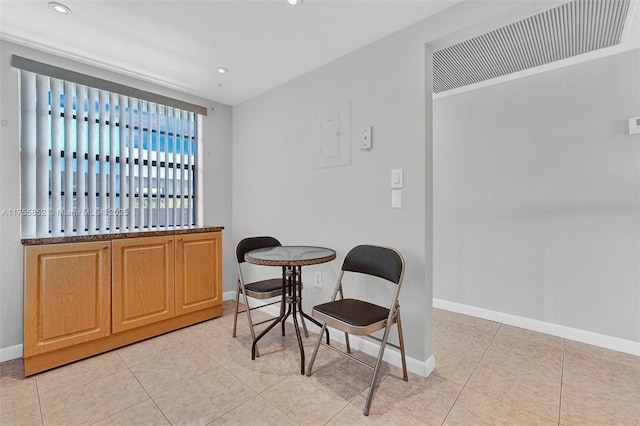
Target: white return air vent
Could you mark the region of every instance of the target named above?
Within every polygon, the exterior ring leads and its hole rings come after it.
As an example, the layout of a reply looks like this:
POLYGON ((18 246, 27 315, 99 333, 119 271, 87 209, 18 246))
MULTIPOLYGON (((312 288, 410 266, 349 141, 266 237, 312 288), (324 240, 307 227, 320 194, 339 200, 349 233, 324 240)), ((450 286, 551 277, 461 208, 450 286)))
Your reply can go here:
POLYGON ((469 85, 574 56, 620 43, 627 14, 629 10, 630 0, 576 0, 490 32, 434 52, 433 92, 436 93, 469 85))

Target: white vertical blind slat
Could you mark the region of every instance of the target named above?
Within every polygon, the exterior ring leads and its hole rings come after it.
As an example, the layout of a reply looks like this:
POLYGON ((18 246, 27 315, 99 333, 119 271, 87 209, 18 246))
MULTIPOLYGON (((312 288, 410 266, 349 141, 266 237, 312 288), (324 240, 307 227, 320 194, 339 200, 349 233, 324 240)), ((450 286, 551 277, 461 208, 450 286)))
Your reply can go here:
POLYGON ((177 228, 179 225, 178 217, 179 211, 178 207, 181 202, 179 196, 181 195, 180 182, 179 177, 181 172, 180 163, 180 142, 181 140, 180 135, 181 129, 180 110, 174 110, 174 144, 173 167, 173 220, 172 225, 177 228))
POLYGON ((85 186, 86 174, 85 169, 86 165, 85 154, 85 140, 86 136, 85 127, 85 104, 87 96, 87 91, 86 86, 76 85, 76 148, 77 152, 76 167, 76 195, 78 213, 77 217, 76 230, 77 234, 84 234, 86 226, 86 198, 85 194, 86 190, 85 186))
POLYGON ((126 126, 128 97, 121 95, 119 97, 119 164, 118 168, 119 170, 119 214, 119 228, 121 232, 127 229, 127 217, 124 213, 130 205, 128 205, 127 188, 127 167, 126 160, 128 156, 126 145, 128 134, 126 126))
POLYGON ((137 155, 138 163, 136 169, 136 175, 138 179, 137 187, 138 199, 138 226, 139 230, 143 230, 144 226, 144 195, 143 191, 144 187, 143 152, 143 124, 143 101, 139 101, 138 104, 137 114, 138 132, 138 144, 137 155))
POLYGON ((50 227, 49 223, 51 212, 49 211, 51 207, 49 195, 49 151, 51 144, 49 107, 49 78, 45 76, 37 75, 36 80, 36 135, 37 140, 36 155, 36 209, 40 212, 48 212, 47 216, 43 214, 37 215, 36 222, 36 233, 38 237, 49 236, 50 227))
POLYGON ((74 150, 73 143, 74 128, 73 105, 73 95, 75 87, 74 83, 64 82, 64 162, 65 166, 64 177, 64 235, 70 235, 74 234, 74 218, 75 216, 73 199, 74 181, 73 177, 74 173, 74 163, 73 154, 74 150))
POLYGON ((128 230, 135 230, 135 220, 136 216, 135 203, 135 179, 134 179, 136 167, 135 162, 135 156, 134 141, 135 137, 134 114, 134 109, 137 103, 137 101, 133 98, 129 98, 128 101, 128 152, 128 182, 129 186, 128 195, 128 230))
POLYGON ((117 183, 116 162, 118 142, 118 129, 116 125, 118 112, 116 111, 117 95, 113 93, 109 93, 108 103, 109 109, 109 170, 108 174, 109 180, 108 190, 109 198, 107 217, 107 221, 112 232, 115 232, 118 224, 118 218, 114 215, 117 208, 117 196, 118 188, 117 183))
POLYGON ((193 207, 196 212, 196 225, 202 225, 204 213, 203 203, 201 203, 203 190, 203 156, 199 154, 203 151, 203 117, 198 114, 197 119, 196 135, 197 139, 196 154, 195 156, 196 160, 196 170, 194 174, 196 180, 195 184, 196 192, 195 206, 193 207))
POLYGON ((160 125, 161 117, 161 106, 154 103, 154 108, 155 116, 154 120, 155 138, 155 148, 153 151, 155 164, 154 169, 154 195, 155 199, 154 210, 154 221, 156 228, 161 226, 160 216, 161 198, 161 186, 160 182, 161 176, 161 161, 160 150, 161 138, 160 125))
POLYGON ((188 203, 186 225, 190 227, 193 223, 194 214, 193 207, 193 183, 194 185, 192 169, 194 168, 194 144, 195 142, 193 137, 194 133, 194 114, 188 111, 188 128, 189 130, 187 135, 188 145, 188 170, 187 174, 188 190, 188 203))
POLYGON ((50 128, 51 134, 51 175, 50 179, 51 189, 51 206, 53 210, 51 214, 52 223, 51 224, 51 230, 52 236, 57 236, 61 235, 62 222, 61 219, 61 209, 62 205, 61 198, 62 185, 61 180, 61 128, 60 124, 61 118, 60 99, 62 82, 60 80, 51 78, 50 82, 51 92, 51 124, 50 128))
POLYGON ((153 213, 152 203, 153 199, 153 169, 152 162, 153 158, 152 153, 152 126, 153 104, 149 101, 147 104, 147 120, 146 118, 147 126, 147 148, 145 151, 147 155, 147 163, 146 171, 147 175, 146 184, 146 192, 147 196, 146 203, 146 209, 147 225, 149 230, 153 228, 153 223, 152 219, 153 213))
POLYGON ((170 170, 168 166, 170 160, 169 153, 170 128, 169 124, 171 119, 171 114, 172 108, 167 107, 163 107, 164 113, 163 117, 164 121, 165 137, 164 142, 164 152, 163 150, 165 164, 164 171, 164 187, 163 191, 164 201, 164 222, 165 226, 169 226, 169 207, 170 203, 169 192, 169 182, 170 170))
POLYGON ((181 227, 185 225, 186 221, 185 219, 186 213, 186 206, 189 201, 187 197, 187 191, 185 187, 186 179, 186 169, 188 165, 188 146, 189 140, 188 131, 189 127, 188 120, 188 116, 186 111, 182 111, 182 120, 181 129, 182 133, 181 144, 181 152, 182 154, 180 160, 181 169, 180 175, 181 197, 180 222, 179 223, 181 227))
MULTIPOLYGON (((20 100, 21 111, 20 132, 21 182, 22 188, 33 188, 36 186, 37 174, 37 145, 36 106, 37 102, 36 87, 36 75, 27 71, 21 70, 19 74, 20 100)), ((37 235, 36 230, 36 214, 21 214, 21 231, 23 236, 31 237, 37 235)), ((23 191, 21 193, 21 206, 28 211, 36 212, 36 191, 23 191)))
POLYGON ((107 217, 104 210, 108 207, 107 192, 107 157, 108 141, 107 134, 108 130, 106 106, 108 99, 108 92, 101 90, 99 93, 99 202, 98 217, 100 233, 106 233, 107 229, 107 217))
POLYGON ((98 95, 97 89, 89 88, 87 101, 88 107, 88 160, 87 164, 88 172, 88 203, 88 230, 89 234, 94 234, 98 232, 98 227, 96 211, 97 207, 97 168, 96 170, 97 162, 96 158, 97 154, 96 142, 98 135, 98 130, 96 124, 97 117, 96 108, 96 102, 98 95))

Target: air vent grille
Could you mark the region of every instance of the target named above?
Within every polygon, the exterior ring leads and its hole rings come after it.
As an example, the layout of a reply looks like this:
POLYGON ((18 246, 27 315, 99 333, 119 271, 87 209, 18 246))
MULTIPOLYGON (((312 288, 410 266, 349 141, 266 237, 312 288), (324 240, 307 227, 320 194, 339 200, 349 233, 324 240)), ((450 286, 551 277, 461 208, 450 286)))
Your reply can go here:
POLYGON ((433 91, 436 93, 476 83, 610 46, 620 43, 624 25, 630 4, 630 0, 576 0, 490 32, 434 52, 434 70, 433 91))

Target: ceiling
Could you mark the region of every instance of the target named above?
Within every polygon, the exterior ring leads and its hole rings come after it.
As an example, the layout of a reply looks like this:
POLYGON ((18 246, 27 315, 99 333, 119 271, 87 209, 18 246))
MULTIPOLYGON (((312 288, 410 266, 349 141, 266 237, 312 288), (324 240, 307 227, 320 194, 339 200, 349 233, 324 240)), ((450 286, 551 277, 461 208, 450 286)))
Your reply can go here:
POLYGON ((305 0, 300 6, 289 6, 285 0, 154 0, 59 0, 73 12, 65 16, 54 12, 46 0, 0 0, 0 38, 157 83, 161 85, 230 105, 238 104, 357 49, 406 27, 455 4, 460 0, 348 0, 305 0), (228 68, 230 72, 222 75, 215 71, 220 66, 228 68))

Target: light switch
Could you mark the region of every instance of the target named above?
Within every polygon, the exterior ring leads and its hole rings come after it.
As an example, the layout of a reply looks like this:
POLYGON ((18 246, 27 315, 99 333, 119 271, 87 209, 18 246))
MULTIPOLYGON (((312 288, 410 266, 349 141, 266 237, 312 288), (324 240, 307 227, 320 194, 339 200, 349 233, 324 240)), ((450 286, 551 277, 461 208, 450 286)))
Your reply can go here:
POLYGON ((392 169, 391 172, 391 188, 403 188, 403 170, 404 169, 401 168, 397 169, 392 169))
POLYGON ((628 119, 629 125, 629 134, 636 134, 640 133, 640 117, 633 117, 628 119))
POLYGON ((372 135, 372 127, 370 126, 366 126, 368 127, 364 127, 360 128, 360 149, 362 150, 366 150, 371 149, 372 145, 371 137, 372 135))
POLYGON ((391 192, 392 197, 391 204, 392 208, 402 208, 402 189, 393 189, 391 192))

